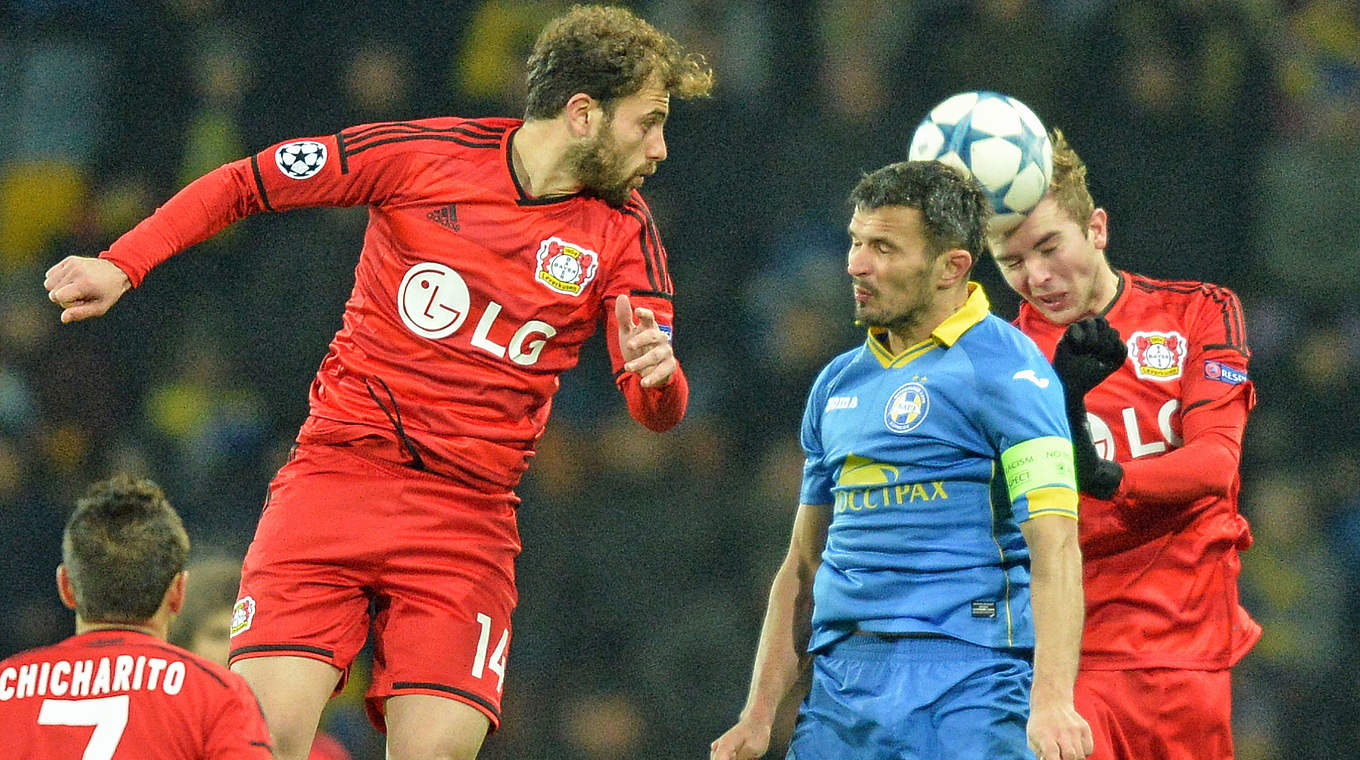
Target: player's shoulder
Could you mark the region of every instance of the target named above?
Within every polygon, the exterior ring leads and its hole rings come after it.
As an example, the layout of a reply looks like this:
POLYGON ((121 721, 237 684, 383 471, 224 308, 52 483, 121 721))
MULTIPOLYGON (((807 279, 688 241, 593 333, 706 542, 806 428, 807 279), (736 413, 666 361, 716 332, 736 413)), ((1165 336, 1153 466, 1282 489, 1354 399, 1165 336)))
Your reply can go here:
POLYGON ((813 383, 813 391, 817 392, 829 388, 834 387, 849 373, 860 367, 866 367, 873 372, 878 366, 877 360, 872 358, 866 344, 861 344, 844 351, 831 358, 821 369, 813 383))
POLYGON ((452 116, 443 116, 408 120, 377 122, 355 125, 341 130, 336 136, 337 146, 342 156, 351 157, 368 151, 445 153, 486 151, 497 154, 507 134, 521 123, 518 119, 498 118, 471 118, 452 116))
POLYGON ((1016 325, 992 313, 988 313, 983 319, 961 335, 958 342, 976 362, 981 357, 986 365, 997 361, 1004 362, 1009 359, 1019 359, 1028 360, 1041 355, 1035 342, 1016 325))
POLYGON ((1203 303, 1225 308, 1238 302, 1238 297, 1232 290, 1225 286, 1205 281, 1160 279, 1134 273, 1128 273, 1128 285, 1131 296, 1156 299, 1166 303, 1177 302, 1192 304, 1203 303))

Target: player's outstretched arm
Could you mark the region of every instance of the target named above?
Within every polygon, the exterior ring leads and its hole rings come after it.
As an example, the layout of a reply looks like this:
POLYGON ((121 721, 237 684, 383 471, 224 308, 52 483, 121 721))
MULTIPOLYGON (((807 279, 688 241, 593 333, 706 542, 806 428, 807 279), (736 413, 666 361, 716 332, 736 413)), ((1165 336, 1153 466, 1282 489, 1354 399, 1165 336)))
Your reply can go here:
POLYGON ((61 322, 68 323, 102 315, 118 301, 122 294, 131 288, 131 280, 118 266, 107 260, 92 257, 68 256, 47 271, 44 282, 50 300, 62 307, 61 322))
POLYGON ((752 760, 763 757, 768 751, 777 710, 798 682, 800 674, 808 662, 805 653, 811 625, 812 586, 825 542, 830 519, 830 508, 822 506, 800 505, 796 518, 789 551, 775 576, 763 625, 748 697, 737 723, 710 745, 710 760, 752 760))

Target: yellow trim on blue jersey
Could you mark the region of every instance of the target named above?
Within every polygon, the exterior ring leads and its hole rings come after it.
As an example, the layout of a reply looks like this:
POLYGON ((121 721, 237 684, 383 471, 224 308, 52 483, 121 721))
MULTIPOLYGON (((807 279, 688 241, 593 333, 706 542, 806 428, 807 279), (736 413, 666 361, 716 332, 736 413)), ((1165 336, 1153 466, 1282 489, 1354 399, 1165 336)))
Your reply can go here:
POLYGON ((989 313, 989 302, 981 285, 975 282, 968 282, 969 295, 963 306, 948 317, 933 330, 929 339, 917 343, 894 355, 889 349, 887 330, 880 328, 871 328, 868 332, 869 337, 867 342, 873 354, 884 368, 899 368, 918 358, 938 346, 951 346, 969 329, 982 321, 989 313))
POLYGON ((900 353, 895 355, 890 352, 886 344, 886 331, 881 335, 877 335, 870 329, 868 344, 874 356, 885 369, 900 367, 927 353, 939 345, 933 338, 922 341, 909 347, 900 353))
POLYGON ((969 295, 963 306, 944 320, 932 333, 933 338, 946 346, 951 346, 969 329, 982 321, 990 312, 989 301, 980 283, 970 281, 967 286, 969 295))
POLYGON ((1025 494, 1028 500, 1028 513, 1030 518, 1043 515, 1053 514, 1078 520, 1078 494, 1076 490, 1063 486, 1050 486, 1032 489, 1025 494))

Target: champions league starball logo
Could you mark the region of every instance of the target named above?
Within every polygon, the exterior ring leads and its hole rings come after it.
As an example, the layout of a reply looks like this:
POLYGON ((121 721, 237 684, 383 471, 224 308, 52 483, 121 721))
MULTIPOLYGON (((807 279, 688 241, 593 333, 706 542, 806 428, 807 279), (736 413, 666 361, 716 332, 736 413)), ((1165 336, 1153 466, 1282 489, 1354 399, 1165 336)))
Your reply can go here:
POLYGON ((327 149, 323 143, 308 140, 297 141, 280 146, 276 151, 275 156, 277 166, 284 175, 297 180, 306 179, 318 173, 325 165, 327 158, 327 149))
POLYGON ((890 431, 901 434, 910 432, 920 425, 927 415, 929 408, 929 396, 924 386, 918 382, 910 382, 896 389, 890 397, 886 405, 884 415, 885 424, 890 431))

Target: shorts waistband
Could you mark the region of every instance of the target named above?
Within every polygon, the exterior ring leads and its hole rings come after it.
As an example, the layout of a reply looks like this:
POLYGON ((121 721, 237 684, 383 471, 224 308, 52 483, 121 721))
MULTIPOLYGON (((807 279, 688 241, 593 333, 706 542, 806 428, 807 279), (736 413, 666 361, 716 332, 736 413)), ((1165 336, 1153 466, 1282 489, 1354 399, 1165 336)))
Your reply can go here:
POLYGON ((867 660, 884 660, 892 658, 907 658, 920 660, 943 661, 1011 659, 1030 659, 1030 651, 1023 649, 1001 649, 984 646, 947 636, 927 634, 900 634, 857 631, 832 645, 828 652, 836 656, 867 660))

